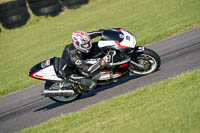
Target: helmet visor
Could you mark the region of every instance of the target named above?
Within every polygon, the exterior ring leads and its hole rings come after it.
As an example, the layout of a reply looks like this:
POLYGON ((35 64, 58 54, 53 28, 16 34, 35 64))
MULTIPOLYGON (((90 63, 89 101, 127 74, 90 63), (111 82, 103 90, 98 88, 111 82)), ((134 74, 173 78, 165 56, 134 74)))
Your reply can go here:
POLYGON ((85 49, 90 49, 91 47, 91 43, 89 42, 87 43, 81 44, 81 47, 85 49))

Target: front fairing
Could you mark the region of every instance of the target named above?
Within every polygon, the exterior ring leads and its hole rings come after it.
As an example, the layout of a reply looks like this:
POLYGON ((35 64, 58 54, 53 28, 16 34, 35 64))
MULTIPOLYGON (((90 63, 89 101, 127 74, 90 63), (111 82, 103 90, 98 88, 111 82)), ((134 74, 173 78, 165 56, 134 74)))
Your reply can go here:
POLYGON ((61 81, 62 79, 57 76, 57 73, 55 67, 55 61, 56 57, 54 57, 49 59, 48 59, 41 62, 32 67, 29 71, 29 75, 30 77, 42 80, 48 80, 57 81, 61 81))

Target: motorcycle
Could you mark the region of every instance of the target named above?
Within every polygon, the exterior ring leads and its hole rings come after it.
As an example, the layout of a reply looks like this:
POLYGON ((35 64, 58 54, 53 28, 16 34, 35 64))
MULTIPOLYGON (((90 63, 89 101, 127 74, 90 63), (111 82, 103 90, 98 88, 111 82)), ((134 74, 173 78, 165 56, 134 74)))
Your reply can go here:
MULTIPOLYGON (((98 73, 91 78, 97 81, 97 84, 100 86, 109 84, 113 82, 119 81, 121 78, 126 77, 130 73, 142 75, 146 75, 158 70, 161 64, 161 60, 159 55, 154 51, 148 48, 141 46, 136 46, 136 40, 133 34, 124 29, 118 28, 114 29, 105 29, 101 38, 98 42, 93 42, 92 49, 87 58, 88 58, 87 63, 94 63, 92 59, 97 58, 101 58, 109 52, 111 56, 111 62, 106 65, 103 70, 98 73)), ((43 61, 32 67, 29 71, 29 75, 30 77, 46 81, 44 87, 44 89, 41 94, 52 99, 54 101, 67 103, 75 100, 79 98, 83 94, 68 86, 72 86, 80 89, 82 85, 68 81, 63 82, 63 79, 59 75, 59 63, 60 57, 53 57, 43 61)))

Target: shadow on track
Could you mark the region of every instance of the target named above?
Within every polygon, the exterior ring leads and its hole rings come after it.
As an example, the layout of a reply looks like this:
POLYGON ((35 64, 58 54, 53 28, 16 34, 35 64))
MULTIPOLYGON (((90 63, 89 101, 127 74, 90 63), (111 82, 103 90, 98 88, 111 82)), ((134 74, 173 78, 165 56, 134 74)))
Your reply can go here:
POLYGON ((34 112, 43 111, 47 111, 55 108, 63 105, 67 103, 61 103, 57 102, 55 103, 50 104, 46 106, 45 106, 33 111, 34 112))

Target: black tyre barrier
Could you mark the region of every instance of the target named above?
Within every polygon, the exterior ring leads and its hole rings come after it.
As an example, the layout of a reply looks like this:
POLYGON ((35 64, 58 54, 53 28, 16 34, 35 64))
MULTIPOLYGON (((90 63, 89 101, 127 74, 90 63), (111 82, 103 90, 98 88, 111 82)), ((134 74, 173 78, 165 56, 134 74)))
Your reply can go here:
POLYGON ((62 0, 63 4, 69 9, 74 9, 82 7, 80 6, 82 5, 90 3, 89 2, 89 0, 62 0))
POLYGON ((2 23, 3 27, 5 27, 7 29, 12 29, 20 27, 26 24, 26 21, 19 21, 21 22, 17 22, 10 25, 3 25, 2 23))
POLYGON ((14 15, 7 18, 1 20, 2 26, 8 29, 11 29, 19 27, 25 25, 27 21, 30 17, 30 14, 16 14, 18 15, 14 15))
POLYGON ((4 27, 8 29, 16 28, 21 26, 25 25, 28 20, 30 17, 30 15, 27 9, 26 5, 26 1, 28 2, 30 8, 35 15, 40 16, 56 16, 62 11, 63 7, 64 6, 65 6, 69 9, 75 9, 81 7, 81 5, 89 3, 89 0, 13 0, 12 1, 5 3, 0 4, 0 22, 2 25, 4 27))
POLYGON ((0 21, 3 27, 7 28, 8 29, 16 28, 21 26, 25 25, 27 21, 30 17, 30 15, 27 9, 25 0, 17 0, 9 2, 1 4, 0 5, 0 21))
POLYGON ((29 6, 33 13, 38 16, 53 16, 53 17, 58 15, 62 10, 62 7, 58 0, 27 0, 27 1, 29 4, 29 6))
POLYGON ((30 15, 28 14, 16 14, 18 15, 14 15, 4 19, 0 22, 2 22, 2 24, 4 24, 8 25, 13 24, 17 22, 23 21, 29 19, 30 15))
POLYGON ((27 12, 27 7, 17 7, 19 8, 15 8, 1 12, 0 13, 0 19, 2 19, 18 14, 25 14, 23 13, 27 12))
POLYGON ((26 4, 25 0, 13 0, 13 1, 1 4, 0 5, 0 12, 1 12, 15 8, 22 7, 26 6, 26 4))
POLYGON ((57 5, 53 5, 39 9, 33 11, 33 13, 39 16, 52 16, 53 17, 58 15, 62 10, 61 5, 59 4, 55 4, 57 5))
POLYGON ((56 4, 59 2, 56 0, 43 0, 41 1, 29 4, 30 8, 33 10, 34 10, 46 7, 52 5, 56 4))

